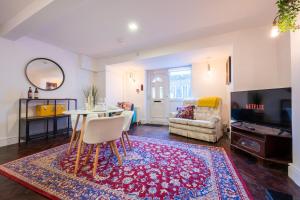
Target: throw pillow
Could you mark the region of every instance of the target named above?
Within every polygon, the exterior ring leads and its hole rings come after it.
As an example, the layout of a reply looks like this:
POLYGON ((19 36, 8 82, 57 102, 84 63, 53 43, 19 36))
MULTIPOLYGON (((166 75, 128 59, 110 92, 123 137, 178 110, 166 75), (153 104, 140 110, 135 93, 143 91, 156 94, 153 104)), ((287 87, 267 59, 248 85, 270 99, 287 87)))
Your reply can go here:
POLYGON ((188 106, 182 106, 177 108, 178 114, 176 116, 177 118, 192 119, 194 118, 194 110, 195 106, 194 105, 190 105, 188 106))

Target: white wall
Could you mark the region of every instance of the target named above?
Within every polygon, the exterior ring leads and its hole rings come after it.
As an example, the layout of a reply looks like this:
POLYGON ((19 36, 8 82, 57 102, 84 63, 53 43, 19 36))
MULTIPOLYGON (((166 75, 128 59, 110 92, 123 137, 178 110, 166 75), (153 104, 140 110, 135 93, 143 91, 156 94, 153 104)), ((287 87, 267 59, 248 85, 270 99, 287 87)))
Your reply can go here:
POLYGON ((99 101, 103 101, 105 100, 106 88, 106 73, 105 69, 102 71, 101 71, 94 73, 94 85, 97 87, 99 95, 99 101))
POLYGON ((105 81, 106 81, 105 85, 106 89, 105 88, 106 93, 105 97, 107 105, 117 105, 118 102, 124 101, 124 75, 125 71, 107 66, 105 73, 105 81))
POLYGON ((93 80, 93 73, 89 71, 80 69, 79 59, 78 55, 54 46, 29 38, 22 38, 16 41, 11 41, 1 38, 0 39, 0 65, 1 69, 0 78, 0 131, 0 146, 1 146, 17 142, 18 132, 18 99, 21 97, 26 97, 28 89, 30 85, 25 76, 24 69, 27 62, 36 57, 46 57, 52 59, 61 65, 65 73, 65 81, 61 88, 57 90, 48 92, 40 91, 40 97, 51 98, 77 98, 79 101, 79 106, 83 106, 83 96, 82 89, 90 85, 93 80))
POLYGON ((142 69, 129 69, 125 72, 124 83, 124 100, 126 101, 133 102, 138 110, 137 109, 138 116, 138 120, 145 121, 146 104, 145 99, 145 92, 146 82, 145 71, 142 69), (134 74, 134 81, 130 79, 130 74, 134 74), (144 91, 140 91, 142 83, 144 87, 144 91), (137 93, 136 89, 139 89, 139 93, 137 93))
MULTIPOLYGON (((145 121, 145 94, 144 92, 146 88, 145 83, 145 71, 140 67, 134 66, 130 64, 125 63, 123 64, 119 64, 106 67, 105 75, 106 74, 105 80, 105 84, 106 90, 105 95, 106 103, 111 105, 115 105, 119 102, 124 101, 132 102, 138 110, 138 120, 145 121), (136 92, 136 89, 140 89, 141 84, 145 85, 144 86, 144 91, 136 92), (130 73, 134 74, 135 82, 129 78, 130 73)), ((96 78, 96 83, 102 81, 96 78)))
POLYGON ((223 104, 222 108, 223 120, 224 123, 228 124, 229 120, 229 116, 228 112, 230 106, 229 97, 229 87, 226 83, 226 66, 227 58, 222 59, 210 60, 211 71, 208 73, 207 62, 193 63, 192 66, 192 91, 193 97, 197 98, 207 96, 218 96, 222 98, 222 102, 223 104))
POLYGON ((290 86, 290 64, 287 58, 289 54, 289 34, 283 34, 279 37, 275 39, 270 37, 270 27, 258 27, 260 28, 245 30, 237 32, 233 40, 233 90, 235 91, 246 90, 261 89, 282 87, 286 87, 290 86))
MULTIPOLYGON (((300 126, 299 122, 300 118, 300 106, 299 102, 300 96, 300 30, 295 31, 297 32, 291 33, 291 62, 292 84, 292 121, 293 143, 293 163, 290 165, 289 170, 289 175, 300 187, 300 131, 300 126)), ((299 18, 298 23, 300 23, 300 15, 299 18)))

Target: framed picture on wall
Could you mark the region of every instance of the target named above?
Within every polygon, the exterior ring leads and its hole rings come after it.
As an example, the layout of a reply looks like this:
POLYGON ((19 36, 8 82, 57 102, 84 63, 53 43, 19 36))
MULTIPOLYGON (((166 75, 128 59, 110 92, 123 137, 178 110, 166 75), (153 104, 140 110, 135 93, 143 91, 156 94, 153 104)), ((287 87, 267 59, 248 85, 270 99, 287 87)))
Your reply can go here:
POLYGON ((231 82, 231 73, 232 75, 231 70, 231 56, 229 56, 227 61, 226 64, 226 83, 228 86, 231 82))

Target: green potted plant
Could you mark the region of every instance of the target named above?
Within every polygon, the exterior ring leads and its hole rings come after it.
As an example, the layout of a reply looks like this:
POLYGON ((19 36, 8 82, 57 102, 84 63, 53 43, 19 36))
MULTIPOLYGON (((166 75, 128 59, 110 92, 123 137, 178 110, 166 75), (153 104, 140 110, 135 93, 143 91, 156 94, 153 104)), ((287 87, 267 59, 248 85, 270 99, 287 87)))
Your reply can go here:
POLYGON ((299 28, 299 25, 297 23, 297 17, 300 10, 300 0, 277 0, 276 4, 278 8, 278 15, 275 19, 276 25, 277 25, 280 32, 283 32, 294 31, 299 28))

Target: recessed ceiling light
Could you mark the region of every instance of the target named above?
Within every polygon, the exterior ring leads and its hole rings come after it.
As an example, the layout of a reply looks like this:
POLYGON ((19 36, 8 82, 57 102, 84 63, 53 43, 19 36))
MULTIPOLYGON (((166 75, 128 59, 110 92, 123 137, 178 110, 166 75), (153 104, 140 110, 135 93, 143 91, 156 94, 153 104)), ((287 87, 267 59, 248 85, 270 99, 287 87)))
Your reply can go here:
POLYGON ((138 26, 135 22, 130 22, 128 25, 128 29, 132 32, 136 32, 137 31, 139 27, 138 26))

